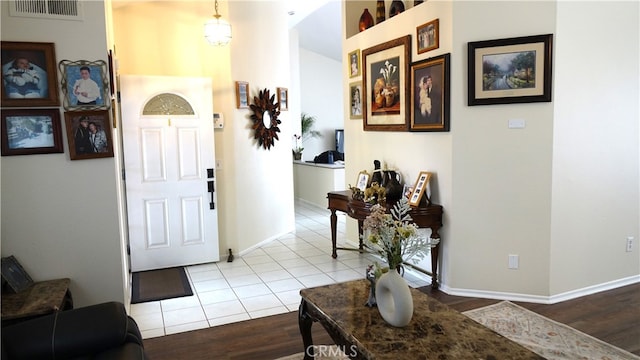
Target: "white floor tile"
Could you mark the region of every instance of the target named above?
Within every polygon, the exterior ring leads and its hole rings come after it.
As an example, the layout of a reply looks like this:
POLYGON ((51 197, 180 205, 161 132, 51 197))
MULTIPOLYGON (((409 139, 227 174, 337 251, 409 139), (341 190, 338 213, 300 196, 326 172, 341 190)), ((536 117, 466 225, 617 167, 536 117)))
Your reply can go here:
POLYGON ((205 314, 202 307, 199 305, 196 307, 185 308, 181 309, 168 311, 163 311, 163 316, 165 324, 165 328, 167 327, 186 324, 201 321, 206 321, 205 314))
MULTIPOLYGON (((363 278, 365 267, 377 261, 383 265, 379 259, 369 254, 361 254, 356 251, 338 251, 338 259, 331 258, 329 211, 312 205, 296 203, 296 227, 294 231, 240 256, 236 255, 234 261, 188 266, 187 270, 194 292, 194 296, 131 305, 131 315, 139 325, 143 338, 150 338, 284 313, 297 311, 301 300, 300 289, 320 286, 363 278)), ((357 245, 358 239, 346 239, 346 215, 338 214, 338 243, 352 247, 357 245)), ((411 287, 425 286, 431 282, 429 276, 407 271, 405 278, 411 287)))
POLYGON ((246 298, 240 300, 244 306, 246 310, 250 313, 255 311, 267 309, 284 305, 280 301, 275 295, 270 293, 268 294, 246 298))

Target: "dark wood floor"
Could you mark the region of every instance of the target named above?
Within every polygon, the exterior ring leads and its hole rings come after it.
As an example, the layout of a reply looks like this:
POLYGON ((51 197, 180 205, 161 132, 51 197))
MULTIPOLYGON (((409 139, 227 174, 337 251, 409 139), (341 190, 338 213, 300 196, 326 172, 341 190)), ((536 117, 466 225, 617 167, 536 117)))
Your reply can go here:
MULTIPOLYGON (((212 328, 150 339, 144 341, 146 352, 151 360, 178 359, 254 360, 273 359, 302 351, 303 347, 298 328, 296 312, 225 325, 212 328)), ((551 305, 546 305, 516 302, 521 306, 559 322, 566 324, 583 332, 640 356, 640 283, 624 287, 551 305)), ((460 312, 496 303, 496 300, 451 296, 439 291, 432 291, 430 287, 419 289, 460 312)), ((312 326, 314 343, 319 344, 332 344, 331 339, 320 325, 312 326)))

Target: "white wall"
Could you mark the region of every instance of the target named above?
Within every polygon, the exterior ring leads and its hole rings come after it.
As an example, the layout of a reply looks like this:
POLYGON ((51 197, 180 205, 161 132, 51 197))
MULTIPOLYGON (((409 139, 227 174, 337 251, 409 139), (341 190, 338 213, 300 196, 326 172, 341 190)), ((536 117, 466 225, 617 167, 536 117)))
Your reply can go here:
POLYGON ((638 2, 562 2, 558 3, 558 18, 572 21, 559 21, 557 28, 555 74, 556 90, 554 100, 552 191, 553 198, 550 254, 551 262, 550 293, 555 294, 627 277, 640 272, 640 258, 637 245, 640 224, 639 201, 639 106, 640 93, 639 54, 640 38, 639 19, 640 7, 638 2), (627 235, 636 238, 635 252, 625 252, 627 235))
POLYGON ((226 255, 229 248, 241 254, 266 241, 292 230, 294 226, 293 197, 293 174, 291 156, 292 118, 296 108, 295 102, 298 98, 292 85, 288 56, 290 47, 285 6, 284 2, 246 1, 219 2, 219 14, 232 24, 232 42, 226 47, 212 47, 203 39, 202 26, 210 18, 214 7, 210 1, 165 1, 137 2, 114 8, 114 27, 121 74, 147 74, 189 76, 210 76, 213 80, 214 111, 223 113, 225 120, 224 128, 215 130, 216 156, 222 166, 216 170, 219 212, 220 253, 226 255), (235 109, 235 81, 248 81, 252 100, 259 90, 267 88, 273 95, 278 87, 289 88, 291 111, 282 111, 279 139, 270 150, 260 149, 253 138, 251 109, 235 109), (273 209, 278 209, 277 216, 266 216, 274 214, 273 209))
POLYGON ((343 69, 342 63, 308 50, 301 48, 299 52, 300 80, 301 91, 300 96, 301 111, 317 118, 313 129, 321 132, 323 136, 319 138, 313 138, 304 142, 303 160, 313 160, 315 156, 327 150, 335 150, 335 130, 344 128, 343 102, 344 90, 342 84, 343 69))
MULTIPOLYGON (((3 157, 1 162, 2 176, 1 186, 2 226, 2 256, 15 255, 35 281, 66 277, 71 278, 71 289, 76 307, 111 300, 124 302, 123 279, 123 259, 120 252, 120 241, 116 187, 117 181, 114 158, 70 161, 66 130, 63 124, 64 154, 53 154, 3 157)), ((1 35, 3 41, 54 42, 57 60, 107 60, 107 50, 103 1, 83 2, 84 21, 61 21, 42 19, 8 17, 8 2, 2 1, 0 5, 2 14, 1 35)))
MULTIPOLYGON (((356 49, 364 49, 407 34, 412 34, 412 62, 451 52, 451 132, 442 133, 364 132, 361 121, 345 121, 346 152, 352 154, 346 165, 347 182, 364 169, 371 170, 373 159, 380 159, 412 181, 421 169, 437 173, 432 188, 434 201, 444 206, 441 273, 443 288, 452 294, 517 298, 539 302, 555 301, 568 293, 573 295, 640 280, 640 260, 637 246, 632 253, 624 253, 625 236, 638 236, 638 169, 638 3, 579 2, 429 1, 343 41, 343 56, 356 49), (467 42, 554 33, 553 102, 467 107, 467 42), (415 27, 436 18, 440 18, 440 48, 418 56, 415 49, 415 27), (509 271, 507 263, 508 254, 519 254, 521 268, 509 271), (525 119, 526 128, 511 131, 507 126, 508 119, 525 119), (587 95, 587 87, 595 83, 606 89, 607 95, 587 95), (602 24, 602 13, 611 18, 602 24)), ((353 22, 357 7, 375 8, 375 2, 349 2, 345 3, 346 21, 353 22)), ((356 222, 348 219, 348 238, 357 239, 356 222)), ((352 80, 343 72, 343 89, 352 80)), ((344 111, 348 115, 348 100, 345 96, 344 111)))

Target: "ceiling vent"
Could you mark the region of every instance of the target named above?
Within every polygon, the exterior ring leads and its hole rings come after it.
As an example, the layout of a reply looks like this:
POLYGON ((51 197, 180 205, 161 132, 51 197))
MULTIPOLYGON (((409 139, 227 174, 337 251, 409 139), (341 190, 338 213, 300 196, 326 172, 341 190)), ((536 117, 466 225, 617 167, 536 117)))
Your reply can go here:
POLYGON ((81 4, 81 0, 9 0, 9 15, 15 17, 46 18, 51 19, 82 20, 81 4))

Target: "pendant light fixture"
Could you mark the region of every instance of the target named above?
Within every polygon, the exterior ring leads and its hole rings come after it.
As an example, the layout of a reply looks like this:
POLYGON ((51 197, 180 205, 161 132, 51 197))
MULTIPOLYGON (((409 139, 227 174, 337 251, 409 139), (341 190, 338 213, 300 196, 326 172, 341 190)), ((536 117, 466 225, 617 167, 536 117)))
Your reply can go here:
POLYGON ((228 44, 232 38, 231 33, 231 25, 226 21, 222 19, 218 12, 218 2, 219 1, 215 0, 215 13, 214 18, 206 22, 204 26, 204 32, 206 40, 212 45, 219 46, 223 46, 228 44))

